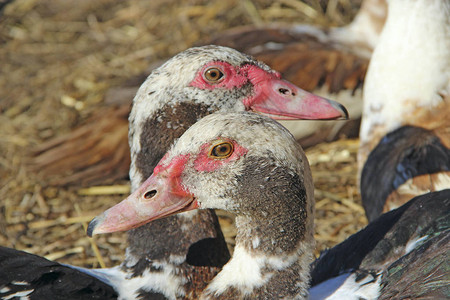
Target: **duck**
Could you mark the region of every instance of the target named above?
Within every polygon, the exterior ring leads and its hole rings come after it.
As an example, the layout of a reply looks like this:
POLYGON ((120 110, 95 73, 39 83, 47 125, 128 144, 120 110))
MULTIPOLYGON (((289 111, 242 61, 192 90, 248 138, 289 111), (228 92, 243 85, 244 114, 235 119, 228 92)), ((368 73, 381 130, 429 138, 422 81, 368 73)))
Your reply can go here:
POLYGON ((197 208, 218 208, 235 212, 238 233, 233 257, 222 269, 198 298, 202 299, 216 294, 223 299, 256 298, 269 299, 275 296, 272 289, 260 288, 263 282, 270 286, 274 283, 287 280, 277 295, 288 298, 299 295, 305 296, 308 279, 308 266, 312 262, 314 242, 312 231, 304 232, 304 227, 313 227, 313 185, 311 176, 299 177, 303 172, 310 173, 306 157, 292 135, 280 125, 256 114, 219 114, 201 120, 185 132, 155 168, 154 176, 149 178, 134 193, 139 199, 130 198, 91 221, 88 230, 88 235, 124 230, 144 224, 149 220, 170 215, 176 212, 187 211, 197 208), (297 277, 304 278, 302 286, 297 283, 297 277), (243 276, 245 270, 251 273, 251 277, 243 276), (203 176, 193 176, 188 173, 201 174, 203 176), (134 214, 141 209, 139 218, 134 214), (235 283, 228 288, 229 280, 235 283), (295 201, 280 201, 291 198, 295 201), (282 177, 286 182, 279 182, 282 177))
MULTIPOLYGON (((331 141, 343 135, 357 137, 362 109, 362 86, 372 50, 376 44, 386 16, 386 0, 364 0, 357 15, 351 24, 335 28, 325 28, 302 24, 275 24, 263 26, 248 26, 229 29, 199 43, 198 46, 212 44, 230 47, 253 56, 269 65, 273 69, 281 72, 286 79, 306 90, 330 99, 335 99, 349 109, 350 120, 346 122, 281 121, 296 137, 304 148, 326 141, 331 141)), ((155 62, 146 72, 129 79, 122 86, 110 88, 105 95, 105 106, 95 112, 79 127, 66 134, 49 140, 38 146, 32 153, 32 168, 45 176, 51 184, 65 186, 74 184, 87 186, 113 183, 128 176, 130 162, 129 149, 126 145, 127 135, 127 119, 130 109, 130 101, 136 93, 139 87, 154 67, 164 62, 155 62)))
POLYGON ((358 153, 358 175, 363 205, 370 222, 383 213, 402 205, 414 197, 429 192, 450 188, 450 162, 449 158, 450 140, 450 66, 450 3, 444 0, 418 1, 401 0, 388 2, 388 14, 386 22, 370 61, 364 88, 364 104, 360 135, 360 145, 358 153), (362 176, 363 173, 384 175, 376 177, 380 182, 372 185, 368 176, 362 176))
MULTIPOLYGON (((131 150, 131 165, 130 169, 131 189, 135 189, 152 173, 153 169, 173 142, 188 128, 200 118, 214 112, 223 113, 231 111, 248 111, 284 119, 325 119, 348 118, 348 112, 341 104, 304 91, 291 83, 282 79, 280 74, 263 63, 256 60, 231 48, 210 45, 201 47, 190 48, 180 53, 152 72, 136 94, 129 118, 129 143, 131 150)), ((197 293, 213 278, 230 257, 215 213, 211 210, 203 210, 193 213, 165 218, 129 231, 125 261, 121 265, 105 271, 94 272, 72 266, 62 266, 64 270, 71 268, 109 283, 112 279, 105 279, 97 273, 107 272, 108 278, 112 277, 123 282, 120 286, 131 293, 127 298, 158 297, 173 299, 181 295, 189 295, 189 298, 196 298, 197 293)), ((40 272, 38 268, 32 275, 39 278, 40 272)), ((8 270, 14 270, 13 266, 9 265, 8 270)))
POLYGON ((311 173, 307 159, 302 149, 290 132, 275 121, 263 116, 245 112, 223 114, 217 113, 204 117, 185 132, 164 156, 148 179, 127 198, 93 219, 87 229, 88 236, 127 230, 181 212, 206 209, 223 209, 236 215, 237 236, 234 255, 198 296, 199 299, 308 299, 350 299, 391 299, 399 296, 409 298, 424 297, 445 298, 448 292, 448 255, 450 251, 450 232, 448 223, 450 200, 450 190, 444 190, 417 197, 398 209, 388 212, 359 232, 326 253, 309 269, 313 261, 314 191, 311 173), (320 266, 333 267, 332 273, 320 273, 320 266), (348 275, 344 273, 357 265, 359 270, 348 275), (308 290, 311 275, 316 286, 308 290), (328 287, 320 276, 327 276, 328 287), (340 290, 331 292, 329 285, 340 290))

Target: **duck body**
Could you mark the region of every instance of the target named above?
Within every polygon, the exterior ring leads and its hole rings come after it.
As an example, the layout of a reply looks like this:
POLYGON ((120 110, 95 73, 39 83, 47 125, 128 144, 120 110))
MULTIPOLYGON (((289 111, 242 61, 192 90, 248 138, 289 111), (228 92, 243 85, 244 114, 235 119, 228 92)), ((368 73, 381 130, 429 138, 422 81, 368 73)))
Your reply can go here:
MULTIPOLYGON (((447 283, 450 277, 447 258, 450 250, 448 221, 450 188, 449 133, 449 66, 448 35, 450 31, 449 22, 449 3, 445 1, 388 1, 388 18, 371 60, 364 89, 364 110, 360 134, 361 146, 358 156, 362 201, 370 224, 363 230, 321 256, 316 262, 312 272, 313 284, 333 275, 343 274, 372 273, 372 281, 379 281, 379 292, 377 299, 415 298, 432 299, 448 298, 450 292, 447 283)), ((339 299, 337 295, 329 292, 328 299, 339 299)), ((358 281, 356 276, 352 284, 358 281)))
MULTIPOLYGON (((277 298, 302 299, 308 297, 309 268, 314 243, 312 235, 314 206, 311 174, 303 151, 285 129, 265 117, 247 113, 210 114, 189 129, 162 159, 151 176, 126 199, 97 217, 89 224, 88 235, 126 230, 168 215, 198 208, 214 208, 226 210, 236 214, 237 235, 235 253, 230 260, 199 295, 200 299, 268 299, 277 298)), ((448 295, 448 271, 449 234, 450 190, 443 190, 416 197, 401 207, 383 215, 341 244, 327 251, 312 265, 310 299, 347 299, 387 299, 401 295, 413 298, 448 295), (327 290, 331 279, 335 290, 327 290), (423 273, 428 279, 423 281, 423 273)))
POLYGON ((399 207, 417 195, 423 194, 448 188, 450 183, 450 150, 434 132, 420 127, 408 126, 402 126, 386 135, 370 154, 363 169, 361 180, 361 192, 364 206, 369 219, 373 219, 384 211, 388 211, 394 208, 399 207), (371 176, 371 174, 384 174, 384 176, 371 176))
MULTIPOLYGON (((372 228, 362 240, 354 245, 364 245, 368 250, 354 252, 367 254, 349 259, 340 256, 335 260, 342 262, 337 273, 347 269, 383 269, 379 299, 403 297, 431 299, 448 298, 449 290, 444 284, 450 277, 447 260, 442 257, 448 256, 450 246, 448 242, 448 202, 450 190, 449 129, 450 54, 449 50, 450 8, 448 1, 388 1, 388 17, 370 63, 364 90, 364 110, 360 134, 361 145, 358 155, 361 194, 363 205, 370 223, 364 231, 372 228)), ((325 265, 327 261, 325 257, 319 270, 332 273, 325 265)), ((341 247, 349 246, 348 252, 354 248, 346 240, 341 247)), ((332 267, 333 254, 328 254, 329 263, 332 267)), ((349 239, 357 239, 356 235, 349 239)))

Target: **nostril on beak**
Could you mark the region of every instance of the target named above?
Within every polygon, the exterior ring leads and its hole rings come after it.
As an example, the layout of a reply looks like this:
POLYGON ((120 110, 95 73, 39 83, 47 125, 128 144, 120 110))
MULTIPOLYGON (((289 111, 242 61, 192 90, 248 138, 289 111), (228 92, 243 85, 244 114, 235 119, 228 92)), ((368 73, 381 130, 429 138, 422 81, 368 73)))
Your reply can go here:
POLYGON ((286 95, 289 91, 288 89, 284 88, 279 88, 279 92, 282 94, 286 95))
POLYGON ((290 91, 289 89, 285 88, 280 88, 278 89, 279 93, 280 93, 284 95, 290 95, 295 96, 295 93, 290 91))
POLYGON ((157 191, 155 190, 150 190, 152 191, 148 191, 144 194, 144 198, 148 200, 149 199, 153 198, 157 193, 157 191))

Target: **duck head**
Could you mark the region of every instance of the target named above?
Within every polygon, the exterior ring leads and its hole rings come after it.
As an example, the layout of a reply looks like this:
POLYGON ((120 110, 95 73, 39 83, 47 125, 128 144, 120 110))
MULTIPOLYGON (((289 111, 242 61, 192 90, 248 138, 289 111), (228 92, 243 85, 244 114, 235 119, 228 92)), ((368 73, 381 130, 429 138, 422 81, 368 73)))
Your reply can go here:
MULTIPOLYGON (((289 186, 294 187, 300 182, 303 190, 300 194, 312 200, 312 181, 308 163, 301 148, 289 132, 278 123, 262 116, 246 112, 240 113, 216 114, 205 117, 185 132, 155 168, 153 174, 125 200, 94 219, 89 226, 88 235, 127 230, 137 227, 154 220, 178 213, 199 208, 203 209, 210 208, 227 210, 238 215, 263 214, 269 215, 275 210, 279 210, 280 205, 290 205, 288 200, 281 202, 252 203, 248 198, 258 193, 275 193, 278 188, 266 190, 270 183, 275 181, 278 175, 286 173, 282 179, 296 181, 281 184, 282 190, 289 186), (245 181, 254 185, 243 184, 245 181)), ((311 200, 304 204, 311 211, 311 200)), ((257 201, 270 198, 260 196, 257 201)))

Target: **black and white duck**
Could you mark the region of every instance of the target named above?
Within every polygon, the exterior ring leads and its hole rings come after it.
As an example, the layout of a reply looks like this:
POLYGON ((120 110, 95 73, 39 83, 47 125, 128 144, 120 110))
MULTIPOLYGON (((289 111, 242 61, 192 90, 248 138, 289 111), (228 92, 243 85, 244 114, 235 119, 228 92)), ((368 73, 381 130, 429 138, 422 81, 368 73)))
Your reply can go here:
MULTIPOLYGON (((131 151, 131 164, 130 177, 133 191, 152 173, 157 163, 175 140, 188 128, 203 116, 216 112, 243 111, 248 110, 275 117, 287 119, 326 119, 347 118, 347 113, 344 107, 337 103, 311 94, 280 78, 280 74, 249 56, 229 48, 216 46, 205 46, 187 50, 177 55, 152 73, 142 85, 134 99, 132 111, 129 118, 130 124, 129 140, 131 151)), ((163 297, 172 299, 181 295, 188 295, 195 298, 196 293, 202 290, 228 260, 229 254, 215 214, 211 209, 166 218, 131 231, 125 260, 122 265, 104 272, 123 281, 118 292, 135 293, 130 298, 147 297, 163 297)), ((49 274, 44 269, 41 275, 37 267, 30 280, 20 279, 34 285, 29 281, 42 280, 49 274)), ((76 280, 76 273, 64 266, 60 267, 76 280)), ((4 276, 0 285, 8 285, 13 277, 4 276)), ((4 262, 15 253, 8 250, 3 257, 4 262)), ((8 264, 8 272, 14 272, 14 264, 8 264)), ((48 288, 51 296, 53 281, 50 280, 48 288)), ((84 270, 94 276, 98 273, 84 270)), ((38 259, 30 254, 29 259, 38 259)))
MULTIPOLYGON (((314 239, 313 234, 314 199, 312 179, 308 162, 302 149, 288 131, 277 123, 263 116, 245 113, 215 114, 205 117, 185 132, 155 168, 153 174, 126 199, 94 219, 88 227, 88 235, 126 230, 171 215, 196 209, 222 209, 236 214, 237 237, 234 255, 198 297, 202 299, 305 299, 308 295, 310 264, 313 260, 314 239)), ((399 296, 409 298, 426 297, 436 299, 448 295, 448 253, 450 249, 449 220, 450 190, 444 190, 413 199, 405 205, 380 217, 366 228, 326 253, 313 265, 312 282, 316 285, 311 291, 310 299, 391 299, 399 296)))
POLYGON ((201 120, 185 132, 155 168, 153 175, 126 200, 105 212, 91 222, 88 231, 89 235, 133 228, 154 219, 197 208, 207 209, 211 208, 227 210, 236 214, 237 233, 235 250, 232 258, 206 288, 200 298, 215 297, 222 299, 241 299, 245 296, 251 299, 293 298, 297 296, 306 297, 309 278, 309 265, 313 259, 314 241, 312 228, 314 214, 313 185, 308 162, 301 148, 290 133, 279 124, 259 115, 247 113, 215 114, 201 120))

